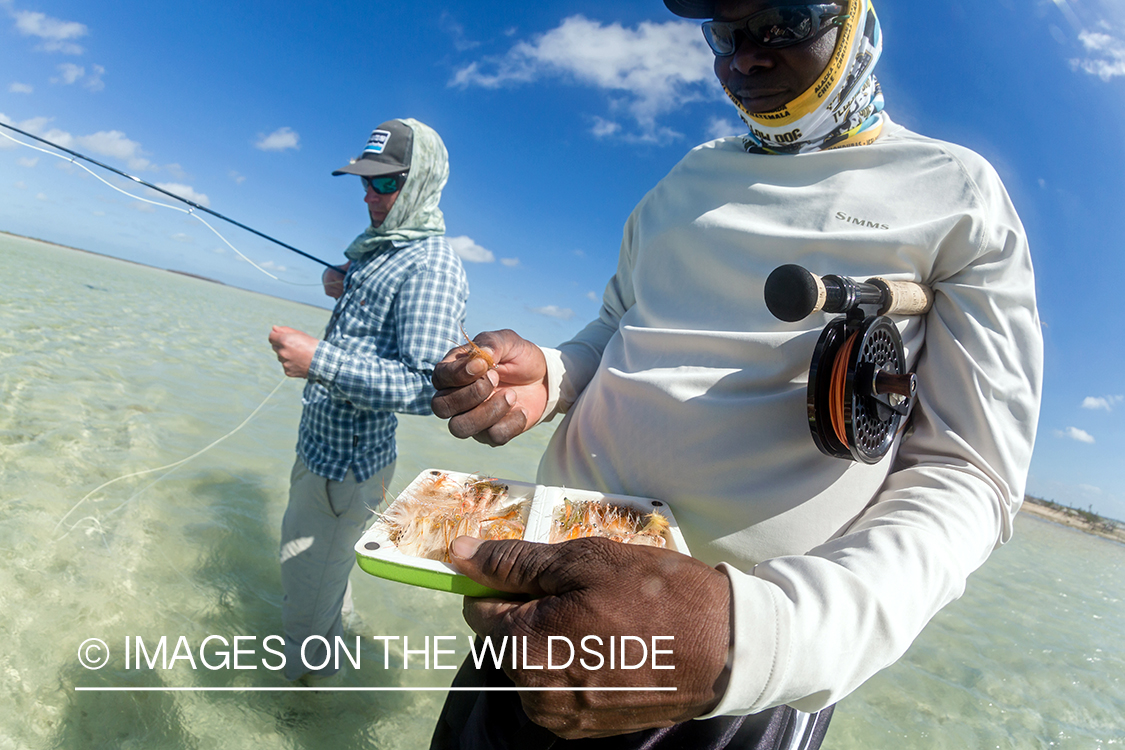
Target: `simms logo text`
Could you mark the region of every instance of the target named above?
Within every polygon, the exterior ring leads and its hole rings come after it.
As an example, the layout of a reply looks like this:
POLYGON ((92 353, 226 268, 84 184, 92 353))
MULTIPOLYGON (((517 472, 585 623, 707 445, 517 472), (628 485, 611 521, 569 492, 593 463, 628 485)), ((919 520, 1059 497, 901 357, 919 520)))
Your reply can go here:
POLYGON ((889 230, 889 225, 859 218, 850 216, 844 212, 836 212, 835 217, 836 219, 863 227, 876 229, 889 230))

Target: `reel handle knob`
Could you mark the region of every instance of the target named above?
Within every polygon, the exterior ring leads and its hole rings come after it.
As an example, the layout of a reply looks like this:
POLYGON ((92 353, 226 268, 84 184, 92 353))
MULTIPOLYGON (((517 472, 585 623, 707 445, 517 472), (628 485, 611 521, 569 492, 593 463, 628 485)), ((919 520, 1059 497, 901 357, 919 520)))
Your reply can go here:
POLYGON ((873 384, 873 392, 877 395, 886 395, 893 394, 907 398, 912 397, 916 391, 917 387, 916 377, 914 373, 899 374, 880 369, 875 376, 873 384))
POLYGON ((911 281, 894 281, 876 277, 860 283, 848 277, 832 275, 819 276, 798 265, 786 264, 771 272, 765 283, 765 299, 768 310, 778 319, 788 322, 796 322, 816 312, 842 313, 863 304, 878 306, 878 315, 896 314, 913 315, 928 312, 933 302, 933 291, 927 286, 911 281))

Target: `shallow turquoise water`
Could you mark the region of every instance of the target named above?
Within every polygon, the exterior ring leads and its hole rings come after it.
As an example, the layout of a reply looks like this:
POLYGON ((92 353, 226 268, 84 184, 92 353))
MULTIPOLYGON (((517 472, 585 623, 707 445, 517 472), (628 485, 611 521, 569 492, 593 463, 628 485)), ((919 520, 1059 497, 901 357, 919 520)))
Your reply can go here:
MULTIPOLYGON (((261 642, 279 631, 278 533, 299 416, 299 383, 285 380, 265 338, 273 323, 320 333, 328 312, 110 259, 0 235, 0 639, 0 748, 417 748, 425 745, 443 695, 439 692, 83 692, 75 687, 282 687, 261 642), (180 637, 196 652, 209 635, 247 638, 241 669, 210 669, 182 658, 163 669, 125 667, 125 637, 151 645, 166 635, 169 655, 180 637), (85 670, 78 661, 79 644, 92 637, 104 640, 112 656, 101 670, 85 670), (246 426, 186 464, 117 481, 83 501, 88 493, 113 478, 174 464, 232 432, 260 405, 261 409, 246 426)), ((1125 547, 1029 518, 1019 518, 1016 538, 971 580, 967 594, 940 614, 902 661, 878 675, 840 705, 827 748, 1084 748, 1124 746, 1125 547)), ((455 636, 462 641, 443 663, 456 664, 465 649, 459 597, 383 581, 356 571, 353 575, 357 612, 350 631, 364 639, 360 670, 349 668, 334 686, 442 687, 453 671, 422 668, 419 654, 402 670, 402 638, 417 650, 427 636, 455 636), (374 635, 397 636, 389 670, 374 635)), ((391 494, 427 467, 483 472, 529 481, 548 435, 534 433, 499 451, 452 438, 434 418, 402 417, 399 434, 400 459, 391 494)), ((205 654, 215 664, 222 656, 214 644, 205 654)))
POLYGON ((970 579, 967 593, 935 618, 901 661, 873 678, 842 703, 833 724, 827 748, 1090 748, 1125 747, 1125 546, 1031 517, 1017 517, 1016 537, 970 579))

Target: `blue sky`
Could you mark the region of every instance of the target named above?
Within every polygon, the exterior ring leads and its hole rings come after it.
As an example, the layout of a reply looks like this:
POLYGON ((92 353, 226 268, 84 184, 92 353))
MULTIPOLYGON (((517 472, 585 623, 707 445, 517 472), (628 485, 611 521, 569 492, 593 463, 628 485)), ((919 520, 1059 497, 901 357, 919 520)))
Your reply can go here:
MULTIPOLYGON (((693 145, 743 129, 718 87, 697 25, 674 18, 658 0, 515 3, 230 2, 156 3, 127 0, 0 0, 0 118, 191 199, 332 263, 366 222, 357 181, 328 174, 358 153, 375 124, 393 117, 414 116, 439 130, 451 154, 451 177, 442 200, 449 234, 465 261, 472 289, 467 327, 471 332, 508 326, 545 345, 562 342, 596 314, 602 289, 615 267, 622 225, 632 207, 693 145)), ((924 134, 965 144, 986 156, 999 170, 1027 227, 1036 266, 1047 356, 1044 406, 1028 492, 1125 520, 1125 339, 1117 296, 1125 271, 1120 230, 1125 207, 1125 7, 1118 0, 878 1, 886 46, 877 71, 892 118, 924 134)), ((319 266, 216 219, 205 217, 231 244, 277 280, 248 264, 192 216, 124 197, 70 163, 0 140, 0 229, 141 262, 199 274, 263 293, 319 304, 319 266)), ((145 199, 163 199, 134 184, 127 188, 145 199)), ((128 182, 94 169, 117 186, 128 182)))

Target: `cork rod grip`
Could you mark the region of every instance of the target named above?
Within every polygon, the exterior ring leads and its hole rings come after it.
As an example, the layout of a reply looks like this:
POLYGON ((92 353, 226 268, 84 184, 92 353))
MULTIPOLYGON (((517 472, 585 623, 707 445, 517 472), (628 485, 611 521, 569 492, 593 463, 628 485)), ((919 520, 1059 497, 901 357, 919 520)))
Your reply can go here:
POLYGON ((928 286, 916 282, 906 281, 895 281, 877 277, 867 279, 866 283, 879 287, 883 293, 883 304, 878 311, 879 315, 897 314, 904 315, 918 315, 927 313, 932 307, 934 298, 932 289, 928 286))

